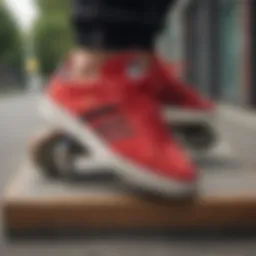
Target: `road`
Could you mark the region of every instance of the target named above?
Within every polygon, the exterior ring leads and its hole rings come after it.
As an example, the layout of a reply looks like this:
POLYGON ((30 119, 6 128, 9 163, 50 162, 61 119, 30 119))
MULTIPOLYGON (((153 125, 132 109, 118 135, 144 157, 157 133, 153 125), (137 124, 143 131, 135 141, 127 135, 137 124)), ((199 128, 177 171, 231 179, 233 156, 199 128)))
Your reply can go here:
MULTIPOLYGON (((75 256, 124 256, 129 255, 140 256, 144 255, 151 256, 202 256, 220 255, 231 256, 252 256, 256 255, 256 239, 239 239, 233 240, 227 239, 223 241, 219 238, 199 240, 195 239, 176 239, 152 237, 143 239, 133 238, 101 238, 79 239, 79 241, 70 241, 40 242, 12 243, 5 241, 3 233, 1 233, 0 240, 0 256, 43 256, 47 255, 62 256, 70 255, 75 256)), ((15 173, 22 160, 23 156, 26 152, 25 147, 34 131, 40 126, 41 122, 36 110, 36 105, 38 96, 30 94, 31 95, 20 95, 0 98, 0 160, 1 166, 0 173, 1 195, 6 184, 15 173)), ((232 141, 239 144, 239 151, 250 165, 256 166, 254 154, 255 144, 256 127, 250 126, 243 128, 243 133, 239 125, 227 133, 232 141)), ((226 122, 233 122, 227 119, 226 122)))

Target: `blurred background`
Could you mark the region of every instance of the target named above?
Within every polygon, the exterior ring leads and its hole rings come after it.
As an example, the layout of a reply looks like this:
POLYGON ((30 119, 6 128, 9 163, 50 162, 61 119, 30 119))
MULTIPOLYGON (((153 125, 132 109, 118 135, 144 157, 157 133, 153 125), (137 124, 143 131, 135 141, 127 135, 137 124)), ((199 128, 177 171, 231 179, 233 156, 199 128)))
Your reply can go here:
POLYGON ((184 78, 198 89, 204 94, 209 96, 214 99, 246 106, 255 107, 256 101, 255 77, 253 68, 255 65, 255 26, 256 2, 248 0, 187 0, 180 2, 174 11, 169 13, 166 28, 159 41, 159 50, 165 54, 171 60, 177 62, 184 78))
POLYGON ((68 18, 69 0, 56 0, 52 1, 48 0, 23 0, 19 1, 15 0, 0 0, 1 21, 0 24, 1 52, 0 57, 1 69, 0 73, 1 79, 1 91, 17 89, 32 90, 37 90, 42 83, 56 67, 58 63, 72 46, 73 42, 68 18))
MULTIPOLYGON (((255 47, 255 17, 256 5, 255 1, 245 0, 180 0, 168 15, 165 29, 156 42, 158 51, 174 63, 180 75, 204 94, 208 95, 215 99, 251 107, 256 107, 256 88, 254 84, 255 76, 252 68, 256 60, 255 47)), ((69 23, 69 9, 70 0, 0 0, 0 40, 0 92, 9 91, 15 89, 38 89, 40 85, 51 73, 73 45, 72 32, 69 23)))
MULTIPOLYGON (((163 32, 156 41, 157 51, 175 65, 177 74, 204 94, 231 107, 228 116, 229 127, 233 127, 230 135, 239 146, 240 151, 247 163, 256 166, 255 156, 256 122, 251 111, 256 107, 256 73, 254 69, 256 61, 256 1, 252 0, 180 0, 173 10, 168 13, 166 26, 163 32), (248 109, 251 115, 240 112, 233 106, 241 106, 240 110, 248 109)), ((69 24, 69 0, 0 0, 0 150, 0 181, 1 197, 7 183, 15 174, 26 152, 25 147, 29 141, 33 132, 42 126, 36 108, 38 96, 43 88, 46 80, 73 45, 72 29, 69 24)), ((32 256, 37 255, 106 255, 106 250, 111 255, 170 255, 170 251, 175 255, 191 256, 192 248, 198 253, 192 255, 208 255, 211 247, 211 255, 223 255, 241 255, 255 255, 255 241, 229 241, 222 245, 209 241, 202 243, 198 241, 188 242, 153 241, 139 241, 135 238, 127 244, 123 241, 116 242, 92 241, 62 244, 57 242, 50 246, 34 243, 30 245, 16 245, 9 246, 4 240, 4 235, 0 231, 0 255, 32 256)))

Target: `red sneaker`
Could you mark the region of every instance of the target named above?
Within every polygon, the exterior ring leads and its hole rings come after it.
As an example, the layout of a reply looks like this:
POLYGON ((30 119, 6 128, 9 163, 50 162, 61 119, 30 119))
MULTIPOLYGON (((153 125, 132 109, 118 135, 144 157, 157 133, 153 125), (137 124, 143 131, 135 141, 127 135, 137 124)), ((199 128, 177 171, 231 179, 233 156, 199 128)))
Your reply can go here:
POLYGON ((159 82, 158 83, 154 82, 151 86, 151 90, 153 89, 157 93, 159 98, 161 99, 162 103, 166 103, 174 106, 178 106, 189 109, 196 110, 202 110, 209 111, 214 108, 214 104, 209 100, 204 98, 195 90, 189 85, 184 83, 180 80, 176 76, 173 71, 171 65, 163 61, 156 57, 153 57, 154 72, 153 76, 157 78, 154 80, 159 82))
POLYGON ((173 110, 174 108, 176 113, 173 117, 174 119, 185 120, 183 119, 198 121, 196 122, 204 121, 205 117, 206 119, 215 111, 215 105, 209 100, 203 97, 196 91, 190 86, 184 83, 178 79, 172 70, 172 68, 169 64, 162 61, 156 57, 154 57, 152 72, 152 82, 148 88, 150 94, 161 102, 161 104, 171 106, 173 110))
POLYGON ((150 78, 147 83, 142 85, 141 90, 146 94, 150 95, 150 97, 158 101, 162 105, 169 105, 170 107, 166 112, 165 119, 167 123, 170 122, 173 130, 184 146, 189 149, 192 155, 199 155, 203 156, 202 151, 207 152, 205 151, 211 150, 218 140, 218 136, 214 123, 215 107, 213 103, 203 97, 192 88, 178 80, 172 71, 170 66, 157 58, 156 56, 152 56, 151 61, 150 78))
POLYGON ((136 67, 133 54, 120 54, 120 55, 107 61, 102 68, 100 78, 95 82, 80 84, 76 84, 71 81, 66 80, 58 74, 53 78, 46 93, 46 98, 42 109, 54 123, 75 137, 92 153, 92 157, 100 162, 105 161, 106 165, 113 168, 117 175, 131 184, 147 190, 164 194, 170 196, 190 195, 194 191, 197 178, 195 168, 187 155, 177 143, 165 126, 160 114, 160 106, 158 102, 141 90, 143 84, 147 84, 152 74, 136 67))

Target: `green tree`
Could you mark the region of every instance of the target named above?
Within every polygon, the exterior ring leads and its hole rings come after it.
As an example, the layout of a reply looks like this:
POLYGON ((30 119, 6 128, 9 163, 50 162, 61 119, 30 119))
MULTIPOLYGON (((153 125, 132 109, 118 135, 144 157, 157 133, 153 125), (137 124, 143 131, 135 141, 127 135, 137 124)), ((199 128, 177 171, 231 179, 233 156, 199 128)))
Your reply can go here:
POLYGON ((54 15, 57 13, 59 13, 63 15, 67 15, 70 9, 70 5, 71 1, 69 0, 36 0, 36 3, 38 7, 40 12, 48 15, 52 13, 54 15))
POLYGON ((33 29, 34 47, 35 53, 39 61, 41 73, 45 76, 51 74, 70 48, 72 47, 73 41, 72 31, 69 22, 69 0, 36 0, 39 10, 39 16, 37 20, 33 29))
POLYGON ((3 2, 4 1, 0 1, 0 64, 7 66, 11 69, 19 74, 21 74, 23 66, 23 43, 22 36, 20 32, 19 28, 15 20, 10 13, 3 2))

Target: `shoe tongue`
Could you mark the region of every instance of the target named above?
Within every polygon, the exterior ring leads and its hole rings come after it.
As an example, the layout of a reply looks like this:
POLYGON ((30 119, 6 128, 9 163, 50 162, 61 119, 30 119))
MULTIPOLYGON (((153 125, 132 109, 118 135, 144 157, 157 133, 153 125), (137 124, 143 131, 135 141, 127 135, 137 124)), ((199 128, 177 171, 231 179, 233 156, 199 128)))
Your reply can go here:
POLYGON ((101 70, 103 75, 109 77, 125 77, 134 80, 143 78, 148 74, 150 63, 149 59, 135 52, 124 52, 126 53, 121 53, 112 57, 105 61, 103 65, 101 70))

